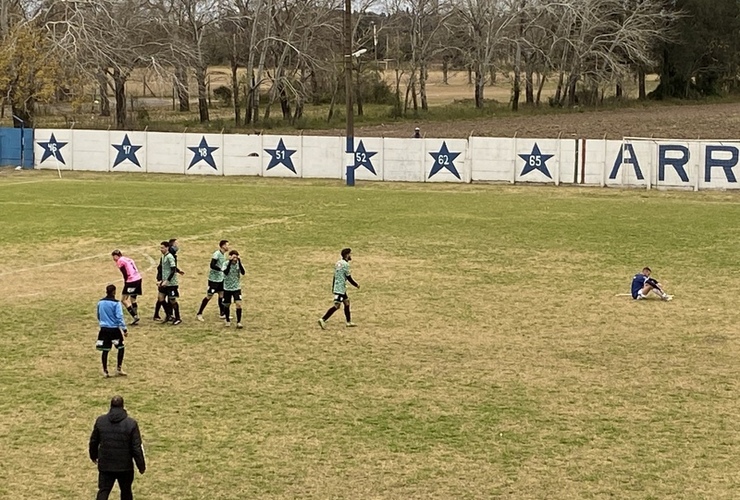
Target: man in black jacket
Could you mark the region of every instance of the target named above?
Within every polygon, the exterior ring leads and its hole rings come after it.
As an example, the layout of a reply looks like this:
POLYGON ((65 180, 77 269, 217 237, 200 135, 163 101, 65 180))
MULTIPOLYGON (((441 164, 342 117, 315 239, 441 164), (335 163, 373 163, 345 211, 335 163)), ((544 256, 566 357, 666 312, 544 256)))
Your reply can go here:
POLYGON ((112 398, 109 412, 97 418, 89 441, 89 454, 92 461, 98 465, 99 475, 97 500, 107 500, 117 479, 121 493, 121 500, 133 500, 132 485, 134 478, 134 461, 140 473, 144 473, 146 468, 140 433, 137 422, 128 416, 124 406, 124 400, 119 394, 112 398))

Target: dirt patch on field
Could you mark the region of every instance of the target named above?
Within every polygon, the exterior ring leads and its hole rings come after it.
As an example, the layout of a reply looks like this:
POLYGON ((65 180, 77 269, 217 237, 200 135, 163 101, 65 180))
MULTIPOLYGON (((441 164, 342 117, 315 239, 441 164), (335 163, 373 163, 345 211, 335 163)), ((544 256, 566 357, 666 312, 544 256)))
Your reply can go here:
MULTIPOLYGON (((621 139, 626 136, 683 139, 709 138, 714 139, 740 139, 740 103, 703 104, 691 105, 664 105, 652 103, 643 107, 620 109, 563 112, 555 114, 539 115, 523 114, 519 116, 496 117, 441 123, 418 123, 425 137, 465 138, 471 135, 499 137, 528 137, 547 138, 565 137, 621 139)), ((415 125, 412 121, 356 128, 356 136, 412 137, 415 125)), ((344 130, 335 129, 324 131, 311 131, 325 135, 344 135, 344 130)))

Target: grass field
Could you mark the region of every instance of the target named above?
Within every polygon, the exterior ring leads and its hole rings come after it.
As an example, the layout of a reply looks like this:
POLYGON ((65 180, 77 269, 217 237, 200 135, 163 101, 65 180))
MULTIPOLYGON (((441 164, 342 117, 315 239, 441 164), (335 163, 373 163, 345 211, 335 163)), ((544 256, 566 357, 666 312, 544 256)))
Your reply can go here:
POLYGON ((368 184, 346 189, 340 182, 69 173, 60 181, 50 172, 1 172, 0 189, 0 497, 11 499, 81 499, 95 496, 96 468, 87 458, 87 442, 95 416, 105 412, 112 394, 121 393, 142 430, 150 469, 133 484, 139 499, 411 499, 738 498, 740 437, 738 386, 740 375, 737 248, 740 199, 734 194, 479 185, 368 184), (126 350, 127 378, 101 379, 94 308, 106 284, 121 278, 108 254, 119 247, 145 269, 142 326, 132 327, 126 350), (209 257, 222 237, 230 240, 245 260, 246 330, 225 330, 212 303, 206 311, 205 325, 193 317, 205 289, 209 257), (179 236, 184 324, 168 326, 152 323, 154 268, 160 239, 179 236), (355 329, 345 329, 339 312, 322 332, 315 322, 330 304, 329 283, 341 247, 353 247, 353 274, 363 288, 352 293, 355 329), (631 275, 648 263, 676 297, 673 302, 635 301, 615 295, 627 292, 631 275))

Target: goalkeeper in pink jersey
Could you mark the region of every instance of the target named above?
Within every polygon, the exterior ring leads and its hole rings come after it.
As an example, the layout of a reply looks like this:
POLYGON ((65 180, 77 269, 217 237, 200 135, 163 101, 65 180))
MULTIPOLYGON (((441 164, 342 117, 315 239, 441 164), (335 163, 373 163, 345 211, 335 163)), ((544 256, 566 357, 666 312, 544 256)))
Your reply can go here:
POLYGON ((121 251, 116 249, 111 254, 124 279, 124 285, 122 291, 121 302, 126 308, 133 319, 132 325, 136 325, 139 321, 137 297, 142 294, 142 278, 133 259, 122 255, 121 251))

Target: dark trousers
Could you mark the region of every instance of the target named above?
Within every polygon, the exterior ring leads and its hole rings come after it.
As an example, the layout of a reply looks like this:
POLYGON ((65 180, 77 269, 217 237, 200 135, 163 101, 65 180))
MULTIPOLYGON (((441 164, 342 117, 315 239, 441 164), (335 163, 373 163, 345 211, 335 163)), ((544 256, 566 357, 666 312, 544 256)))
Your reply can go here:
POLYGON ((133 500, 132 485, 134 478, 134 470, 128 471, 117 471, 113 472, 99 471, 98 488, 97 500, 107 500, 117 479, 121 493, 121 500, 133 500))

